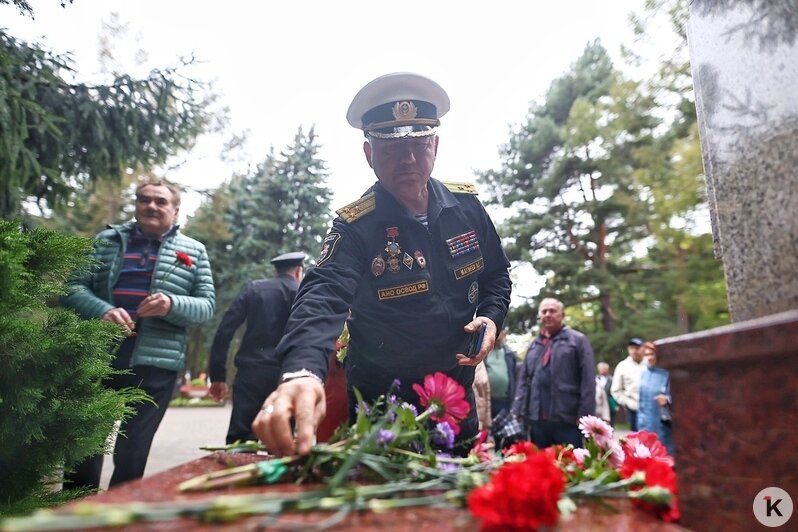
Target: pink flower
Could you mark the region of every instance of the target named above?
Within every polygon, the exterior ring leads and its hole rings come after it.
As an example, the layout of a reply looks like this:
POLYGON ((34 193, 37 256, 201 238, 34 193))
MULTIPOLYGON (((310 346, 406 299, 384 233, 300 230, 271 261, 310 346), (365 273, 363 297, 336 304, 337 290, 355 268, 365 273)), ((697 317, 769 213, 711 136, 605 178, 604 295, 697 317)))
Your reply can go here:
POLYGON ((655 433, 648 431, 638 431, 626 435, 621 441, 623 449, 626 455, 637 458, 652 458, 673 467, 674 462, 673 458, 668 454, 667 450, 658 439, 655 433))
POLYGON ((573 450, 574 459, 580 466, 584 464, 585 458, 590 456, 589 451, 583 448, 577 448, 573 450))
POLYGON ((476 441, 469 454, 476 457, 481 462, 485 462, 489 463, 492 462, 492 454, 490 453, 491 445, 486 443, 488 435, 488 431, 482 429, 479 433, 476 441))
POLYGON ((421 405, 427 409, 433 408, 435 411, 429 416, 432 420, 440 422, 448 422, 456 435, 460 432, 459 422, 466 417, 470 409, 470 405, 465 399, 465 392, 462 386, 455 380, 441 372, 436 372, 434 375, 425 375, 423 387, 418 384, 413 384, 413 389, 419 396, 421 405))
POLYGON ((595 416, 589 416, 580 417, 578 427, 586 438, 592 438, 598 447, 602 449, 607 449, 612 439, 613 429, 603 420, 595 416))
POLYGON ((622 467, 624 463, 625 459, 625 453, 620 443, 612 439, 607 450, 611 451, 609 458, 609 464, 614 468, 618 469, 622 467))

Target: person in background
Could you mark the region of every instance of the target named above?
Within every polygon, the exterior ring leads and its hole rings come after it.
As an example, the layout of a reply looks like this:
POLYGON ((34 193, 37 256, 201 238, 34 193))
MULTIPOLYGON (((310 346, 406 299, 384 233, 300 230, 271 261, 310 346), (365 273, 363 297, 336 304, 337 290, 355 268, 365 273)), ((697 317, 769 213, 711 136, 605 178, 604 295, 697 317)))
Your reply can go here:
POLYGON ((490 392, 491 418, 495 418, 501 410, 509 410, 512 405, 516 387, 516 367, 518 362, 515 352, 505 343, 507 335, 507 329, 503 328, 496 340, 494 347, 485 359, 485 364, 489 378, 490 392))
POLYGON ((256 439, 250 427, 265 399, 277 386, 280 374, 280 364, 275 355, 275 349, 281 338, 295 297, 304 273, 303 263, 306 257, 303 252, 292 252, 277 256, 270 261, 276 270, 273 278, 254 280, 244 286, 225 314, 217 330, 212 344, 209 365, 211 384, 209 395, 219 402, 227 395, 226 369, 229 346, 238 328, 246 321, 247 327, 234 360, 237 370, 233 384, 232 399, 233 406, 225 443, 243 442, 256 439))
POLYGON ((597 378, 595 385, 596 403, 596 413, 595 415, 610 424, 610 407, 607 393, 603 385, 602 385, 597 378))
POLYGON ((530 346, 518 377, 518 385, 512 408, 513 414, 524 419, 528 423, 532 442, 540 448, 561 444, 570 444, 580 448, 583 444, 582 435, 578 427, 578 418, 587 415, 595 415, 596 403, 595 361, 592 346, 585 335, 564 325, 565 314, 563 303, 553 297, 541 300, 538 312, 541 330, 530 346))
POLYGON ((472 386, 475 399, 478 421, 478 427, 479 431, 490 431, 492 421, 491 410, 492 406, 491 397, 491 391, 489 377, 484 362, 479 364, 475 368, 474 380, 472 386))
POLYGON ((647 430, 655 433, 666 448, 671 456, 674 456, 674 451, 672 435, 672 426, 671 407, 672 399, 670 387, 669 372, 657 365, 657 352, 655 344, 646 341, 641 350, 644 358, 645 366, 641 374, 639 411, 638 412, 638 430, 647 430))
MULTIPOLYGON (((612 427, 615 423, 615 415, 619 406, 611 394, 612 378, 610 371, 610 367, 608 363, 602 361, 597 364, 597 372, 596 379, 598 384, 604 389, 607 400, 607 405, 609 409, 609 418, 603 418, 609 422, 612 427)), ((600 408, 598 404, 598 394, 597 397, 597 414, 600 408)))
MULTIPOLYGON (((114 469, 110 482, 110 487, 143 476, 153 438, 171 399, 178 373, 184 371, 187 328, 201 325, 213 316, 215 305, 215 292, 209 260, 203 244, 180 233, 176 220, 180 204, 180 193, 176 187, 161 181, 140 183, 135 190, 135 220, 122 225, 112 226, 96 235, 97 245, 93 251, 94 269, 84 274, 78 274, 70 280, 67 294, 62 300, 63 306, 74 310, 85 319, 101 319, 119 324, 127 336, 115 354, 113 367, 130 373, 113 376, 106 384, 111 389, 139 387, 150 395, 154 401, 134 404, 135 414, 122 422, 114 450, 114 469)), ((65 475, 64 487, 98 489, 104 456, 98 455, 87 460, 65 475)))
POLYGON ((644 368, 642 348, 644 341, 639 338, 633 338, 629 340, 627 348, 628 356, 616 366, 612 381, 611 394, 618 404, 625 409, 630 426, 631 431, 638 431, 637 416, 639 405, 640 376, 644 368))
POLYGON ((397 397, 419 407, 421 402, 411 386, 440 371, 463 386, 470 409, 468 417, 460 423, 456 448, 466 453, 479 430, 472 387, 475 369, 492 348, 508 308, 511 289, 509 264, 499 237, 472 184, 441 182, 431 177, 439 143, 437 132, 441 117, 449 110, 449 98, 443 88, 431 79, 412 73, 391 73, 371 81, 356 94, 347 113, 347 121, 364 133, 363 153, 378 180, 363 196, 341 209, 323 243, 316 267, 309 271, 302 284, 277 353, 283 364, 279 387, 267 399, 253 426, 255 432, 274 455, 309 454, 325 409, 324 381, 331 351, 346 319, 350 334, 345 365, 350 417, 354 418, 356 387, 368 403, 387 392, 396 378, 400 381, 397 397), (470 339, 484 325, 484 338, 475 357, 466 356, 470 339))

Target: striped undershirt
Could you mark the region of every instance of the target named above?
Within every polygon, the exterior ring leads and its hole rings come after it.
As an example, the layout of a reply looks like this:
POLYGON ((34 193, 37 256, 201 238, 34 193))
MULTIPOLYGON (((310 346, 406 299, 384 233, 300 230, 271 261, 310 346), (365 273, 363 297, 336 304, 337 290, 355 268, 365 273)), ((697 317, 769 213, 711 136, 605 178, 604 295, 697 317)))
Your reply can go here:
POLYGON ((113 299, 115 306, 123 308, 127 311, 131 318, 135 320, 138 307, 142 300, 149 295, 154 268, 161 243, 161 239, 149 239, 142 234, 137 225, 129 239, 122 263, 118 280, 113 290, 113 299))
POLYGON ((421 213, 423 214, 418 214, 414 215, 414 218, 421 223, 426 227, 428 227, 428 220, 427 213, 421 213))

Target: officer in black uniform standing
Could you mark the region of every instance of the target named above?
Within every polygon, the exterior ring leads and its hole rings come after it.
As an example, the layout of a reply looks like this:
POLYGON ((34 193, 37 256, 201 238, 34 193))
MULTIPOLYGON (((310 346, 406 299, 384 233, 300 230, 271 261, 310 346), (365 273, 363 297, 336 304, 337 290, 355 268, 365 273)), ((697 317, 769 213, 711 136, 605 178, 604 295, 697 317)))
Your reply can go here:
POLYGON ((244 286, 223 317, 212 343, 209 370, 211 384, 209 395, 218 401, 223 399, 227 392, 226 375, 226 362, 230 343, 237 329, 246 321, 247 325, 240 347, 235 357, 236 375, 233 385, 232 399, 233 407, 226 442, 256 440, 252 430, 252 423, 267 396, 277 388, 280 375, 280 364, 275 355, 275 349, 283 334, 293 302, 304 273, 303 262, 306 256, 303 252, 292 252, 275 257, 270 261, 276 269, 274 278, 251 281, 244 286))
POLYGON ((325 407, 322 382, 327 370, 327 357, 351 309, 348 323, 350 335, 346 364, 348 388, 358 388, 367 402, 386 392, 395 377, 401 381, 400 394, 405 401, 419 404, 411 384, 422 382, 425 375, 441 370, 463 385, 472 408, 468 418, 461 423, 460 441, 464 443, 477 434, 477 419, 471 386, 475 366, 489 354, 508 308, 511 289, 508 263, 495 228, 470 183, 443 183, 430 177, 437 153, 439 120, 449 109, 449 97, 436 82, 417 74, 395 73, 376 78, 357 93, 346 115, 350 124, 365 132, 364 153, 378 180, 362 197, 341 209, 324 241, 316 266, 304 280, 276 354, 282 363, 281 385, 266 400, 252 428, 274 454, 308 454, 325 407), (484 323, 487 331, 477 356, 470 358, 464 354, 471 335, 484 323), (296 421, 296 441, 290 423, 292 418, 296 421))

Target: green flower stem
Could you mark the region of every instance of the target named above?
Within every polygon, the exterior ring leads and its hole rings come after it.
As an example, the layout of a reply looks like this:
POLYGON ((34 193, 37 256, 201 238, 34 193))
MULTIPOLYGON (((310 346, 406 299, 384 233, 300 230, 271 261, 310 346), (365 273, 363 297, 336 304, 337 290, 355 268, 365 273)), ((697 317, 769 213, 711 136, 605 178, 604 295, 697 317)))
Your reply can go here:
POLYGON ((598 478, 590 481, 583 481, 582 483, 566 488, 565 493, 570 496, 591 496, 614 497, 627 498, 630 496, 624 491, 630 487, 640 485, 644 483, 642 479, 635 477, 609 483, 603 483, 603 478, 607 475, 602 475, 598 478))
POLYGON ((272 483, 279 479, 286 466, 298 460, 299 456, 294 455, 287 457, 235 467, 198 476, 183 482, 178 486, 179 491, 203 491, 223 487, 249 484, 264 480, 268 483, 272 483))
POLYGON ((438 408, 433 405, 429 406, 424 412, 415 417, 416 423, 420 423, 424 421, 432 415, 438 412, 438 408))

